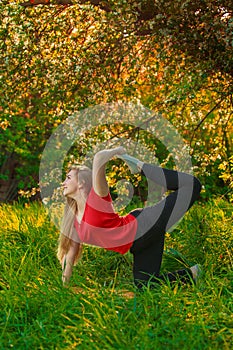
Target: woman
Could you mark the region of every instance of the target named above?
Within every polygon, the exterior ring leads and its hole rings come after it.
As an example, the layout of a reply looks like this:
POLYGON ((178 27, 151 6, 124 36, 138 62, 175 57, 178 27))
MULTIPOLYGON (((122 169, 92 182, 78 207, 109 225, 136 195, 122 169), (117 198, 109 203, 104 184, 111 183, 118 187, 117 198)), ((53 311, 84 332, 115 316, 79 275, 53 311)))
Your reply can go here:
POLYGON ((86 167, 72 168, 68 173, 63 185, 65 195, 67 199, 63 220, 58 251, 58 257, 62 265, 63 271, 62 279, 64 283, 68 283, 72 272, 72 268, 80 256, 83 243, 91 244, 123 254, 130 250, 133 255, 133 272, 135 285, 139 288, 146 285, 150 282, 158 282, 165 279, 172 281, 178 280, 186 282, 197 278, 199 270, 198 265, 161 276, 159 274, 164 247, 165 232, 179 220, 192 205, 198 197, 201 190, 200 182, 194 176, 184 173, 166 169, 157 166, 144 163, 133 157, 127 155, 123 147, 100 151, 93 157, 93 171, 86 167), (123 159, 134 172, 140 172, 148 178, 172 192, 158 203, 152 206, 134 210, 127 215, 122 217, 114 212, 105 173, 106 163, 115 156, 123 159))

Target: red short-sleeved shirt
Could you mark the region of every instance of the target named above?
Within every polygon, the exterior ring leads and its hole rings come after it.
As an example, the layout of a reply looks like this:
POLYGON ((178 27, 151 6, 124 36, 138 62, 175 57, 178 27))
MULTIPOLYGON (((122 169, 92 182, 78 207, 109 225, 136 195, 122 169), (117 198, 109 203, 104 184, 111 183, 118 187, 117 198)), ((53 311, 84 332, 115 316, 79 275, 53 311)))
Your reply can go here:
POLYGON ((105 197, 99 197, 92 188, 88 196, 82 222, 79 224, 77 220, 74 221, 74 225, 79 237, 80 241, 84 243, 101 247, 124 254, 129 250, 135 238, 137 227, 137 221, 133 215, 129 214, 125 216, 119 216, 114 210, 110 193, 105 197))

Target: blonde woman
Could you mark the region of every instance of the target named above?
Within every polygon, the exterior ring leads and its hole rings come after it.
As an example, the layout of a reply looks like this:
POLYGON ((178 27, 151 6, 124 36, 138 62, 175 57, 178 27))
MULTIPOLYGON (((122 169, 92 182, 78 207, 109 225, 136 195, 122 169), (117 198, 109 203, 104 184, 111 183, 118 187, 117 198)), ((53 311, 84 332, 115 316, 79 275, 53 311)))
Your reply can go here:
POLYGON ((133 269, 134 283, 139 289, 148 284, 165 280, 186 282, 197 278, 199 271, 198 265, 161 276, 159 275, 164 247, 165 232, 181 218, 199 196, 201 188, 200 182, 193 176, 185 173, 175 171, 144 163, 135 158, 128 155, 123 147, 99 151, 94 157, 92 170, 84 166, 76 167, 70 169, 63 184, 64 194, 67 201, 64 213, 63 221, 58 250, 58 257, 62 265, 62 279, 64 283, 69 283, 73 266, 80 257, 83 243, 94 245, 123 254, 129 251, 133 254, 133 269), (106 163, 115 156, 123 159, 134 172, 140 172, 156 183, 166 188, 170 192, 165 198, 151 206, 134 210, 124 216, 120 216, 114 211, 105 172, 106 163))

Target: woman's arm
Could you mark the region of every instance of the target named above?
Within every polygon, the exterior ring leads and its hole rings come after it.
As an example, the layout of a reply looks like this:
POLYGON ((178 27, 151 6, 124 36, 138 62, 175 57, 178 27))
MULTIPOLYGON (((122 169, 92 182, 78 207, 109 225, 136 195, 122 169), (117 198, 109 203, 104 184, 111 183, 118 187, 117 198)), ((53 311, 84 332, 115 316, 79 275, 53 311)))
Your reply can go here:
POLYGON ((63 284, 65 284, 69 283, 70 278, 72 274, 73 264, 74 266, 76 255, 77 257, 78 251, 80 248, 80 243, 77 243, 73 241, 71 241, 70 247, 68 253, 63 257, 62 264, 62 278, 63 284))
POLYGON ((101 197, 104 197, 108 195, 109 191, 108 183, 107 183, 105 171, 106 165, 108 161, 112 158, 117 155, 121 155, 125 153, 126 153, 124 147, 116 147, 118 148, 104 150, 100 151, 94 156, 93 165, 93 186, 95 193, 101 197))

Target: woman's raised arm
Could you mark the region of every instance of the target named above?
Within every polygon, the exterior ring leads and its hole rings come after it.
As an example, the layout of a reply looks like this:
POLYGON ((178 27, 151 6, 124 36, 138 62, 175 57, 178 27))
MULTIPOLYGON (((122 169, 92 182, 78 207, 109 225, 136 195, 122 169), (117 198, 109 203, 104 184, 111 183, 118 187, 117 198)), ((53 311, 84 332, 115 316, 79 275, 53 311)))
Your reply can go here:
POLYGON ((96 153, 93 160, 93 186, 95 193, 101 197, 104 197, 108 195, 109 191, 108 183, 107 183, 105 171, 106 166, 107 162, 115 156, 117 155, 121 155, 126 153, 125 148, 120 146, 121 147, 113 148, 115 149, 110 149, 102 150, 96 153))

